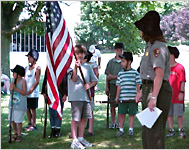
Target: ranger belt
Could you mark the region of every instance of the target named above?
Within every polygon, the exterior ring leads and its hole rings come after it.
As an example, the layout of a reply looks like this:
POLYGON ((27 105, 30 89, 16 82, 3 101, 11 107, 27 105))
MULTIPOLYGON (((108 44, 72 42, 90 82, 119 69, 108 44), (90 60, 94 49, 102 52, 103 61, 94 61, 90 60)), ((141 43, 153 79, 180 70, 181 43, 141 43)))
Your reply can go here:
MULTIPOLYGON (((152 80, 142 79, 142 83, 145 84, 153 84, 153 81, 152 80)), ((163 83, 167 82, 167 80, 163 80, 163 83)))

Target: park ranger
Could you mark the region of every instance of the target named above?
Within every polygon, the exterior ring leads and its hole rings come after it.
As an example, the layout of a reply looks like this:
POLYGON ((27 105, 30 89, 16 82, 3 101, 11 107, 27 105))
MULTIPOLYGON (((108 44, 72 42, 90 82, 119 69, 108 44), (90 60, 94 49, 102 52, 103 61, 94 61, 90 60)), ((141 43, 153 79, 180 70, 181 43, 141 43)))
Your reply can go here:
POLYGON ((149 107, 150 111, 154 111, 154 107, 157 107, 163 111, 160 116, 151 129, 144 126, 142 128, 142 134, 143 148, 148 149, 164 149, 164 141, 165 127, 170 106, 172 95, 172 90, 170 85, 168 81, 170 74, 170 56, 168 48, 166 46, 164 37, 162 32, 160 28, 160 18, 159 14, 155 11, 148 11, 143 18, 135 22, 136 27, 140 30, 142 39, 146 41, 146 46, 144 55, 142 58, 140 69, 140 73, 142 81, 142 93, 139 94, 137 99, 139 100, 142 96, 142 109, 149 107))

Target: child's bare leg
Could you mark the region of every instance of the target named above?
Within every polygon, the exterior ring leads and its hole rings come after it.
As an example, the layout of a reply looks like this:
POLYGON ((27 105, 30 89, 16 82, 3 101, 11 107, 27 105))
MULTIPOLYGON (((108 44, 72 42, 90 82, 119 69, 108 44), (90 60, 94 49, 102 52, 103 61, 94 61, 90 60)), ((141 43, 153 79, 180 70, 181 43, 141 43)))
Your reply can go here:
POLYGON ((77 134, 78 132, 77 133, 78 122, 73 120, 71 122, 71 134, 73 139, 75 139, 79 136, 77 134))
POLYGON ((133 128, 134 124, 134 116, 130 116, 129 114, 129 128, 133 128))
POLYGON ((18 131, 18 136, 21 136, 22 124, 23 123, 18 123, 18 128, 17 133, 18 131))
POLYGON ((118 114, 119 120, 119 127, 122 128, 124 127, 125 118, 126 114, 118 114))
POLYGON ((80 122, 79 123, 79 129, 78 127, 79 132, 77 133, 79 133, 78 137, 83 137, 85 127, 86 121, 87 119, 82 118, 80 122))
POLYGON ((12 120, 12 124, 14 131, 14 133, 17 134, 18 133, 17 128, 17 124, 13 121, 12 120))

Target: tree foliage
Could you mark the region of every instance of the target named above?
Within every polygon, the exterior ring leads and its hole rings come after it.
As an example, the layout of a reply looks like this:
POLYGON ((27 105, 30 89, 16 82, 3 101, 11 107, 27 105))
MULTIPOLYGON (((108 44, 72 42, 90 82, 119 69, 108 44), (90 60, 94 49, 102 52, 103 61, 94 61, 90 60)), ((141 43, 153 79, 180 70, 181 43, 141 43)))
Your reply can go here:
POLYGON ((44 3, 43 1, 39 1, 35 2, 32 4, 29 3, 24 1, 1 1, 1 66, 2 70, 5 74, 9 75, 10 70, 9 69, 9 48, 11 41, 11 36, 12 34, 17 32, 18 31, 23 30, 27 28, 29 32, 29 30, 30 28, 38 26, 40 24, 41 26, 41 22, 42 14, 44 11, 43 6, 44 8, 44 3), (25 20, 22 21, 18 23, 19 17, 21 13, 23 10, 23 8, 26 8, 28 10, 30 17, 29 19, 25 20))
POLYGON ((188 41, 189 39, 189 8, 185 8, 181 10, 179 10, 176 12, 173 11, 171 14, 164 16, 163 17, 161 22, 161 26, 164 34, 166 38, 166 40, 171 41, 177 41, 179 40, 184 41, 188 41))
POLYGON ((87 47, 92 44, 98 44, 99 41, 105 41, 98 46, 107 49, 113 49, 114 42, 123 42, 125 45, 127 51, 131 51, 135 53, 139 53, 142 52, 143 47, 141 43, 140 34, 136 27, 134 26, 134 22, 140 18, 141 18, 144 13, 145 12, 150 9, 154 9, 154 2, 145 2, 125 1, 95 1, 91 2, 81 2, 82 7, 81 8, 81 24, 75 30, 77 37, 78 42, 87 46, 87 47))
MULTIPOLYGON (((126 49, 126 51, 130 51, 136 54, 138 54, 142 52, 144 48, 144 43, 141 38, 138 29, 134 26, 134 22, 142 17, 147 11, 152 10, 157 10, 160 14, 161 18, 166 15, 170 15, 172 12, 176 12, 180 9, 184 8, 187 4, 187 2, 179 1, 176 2, 172 1, 131 1, 95 1, 91 2, 90 1, 86 2, 81 2, 81 22, 79 26, 75 28, 75 32, 77 36, 78 43, 84 44, 87 48, 92 44, 98 44, 99 41, 104 41, 105 43, 98 45, 103 49, 113 49, 114 42, 124 42, 126 49)), ((166 40, 169 35, 166 35, 166 40)), ((180 31, 184 33, 183 29, 180 31)), ((188 30, 188 28, 185 29, 188 30)))

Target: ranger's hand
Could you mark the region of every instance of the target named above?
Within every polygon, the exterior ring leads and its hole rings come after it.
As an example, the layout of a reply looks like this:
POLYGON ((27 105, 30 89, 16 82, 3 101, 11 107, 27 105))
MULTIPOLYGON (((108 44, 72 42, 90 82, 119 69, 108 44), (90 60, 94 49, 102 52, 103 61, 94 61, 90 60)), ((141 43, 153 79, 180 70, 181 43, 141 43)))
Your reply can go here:
POLYGON ((148 107, 151 112, 154 111, 154 107, 156 107, 156 100, 151 98, 150 99, 148 105, 148 107))

